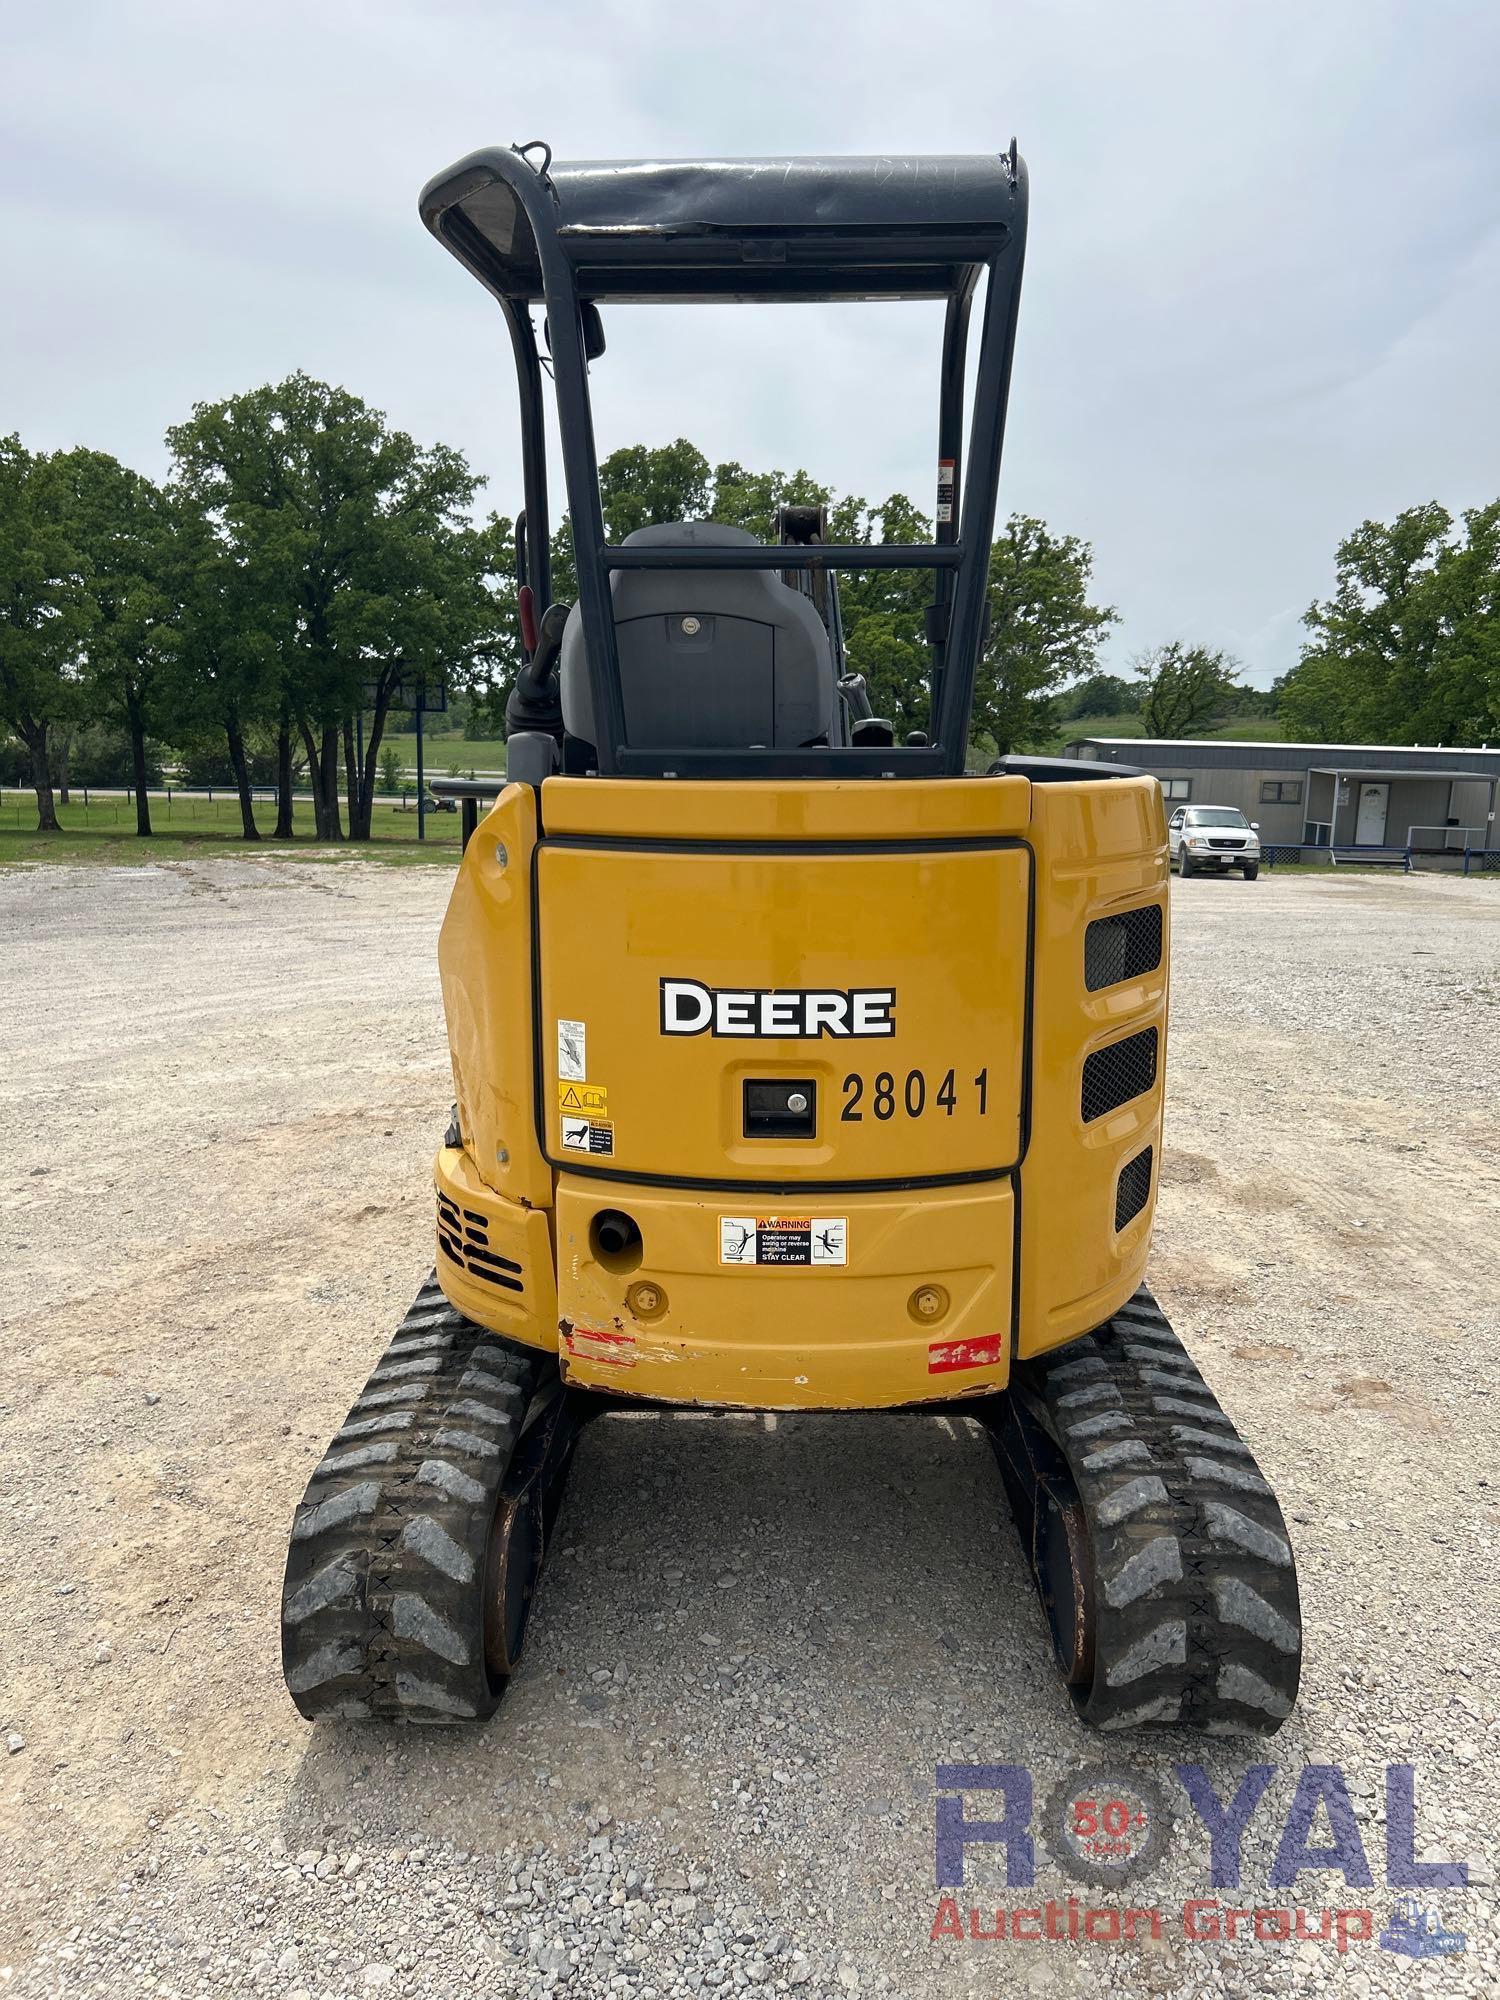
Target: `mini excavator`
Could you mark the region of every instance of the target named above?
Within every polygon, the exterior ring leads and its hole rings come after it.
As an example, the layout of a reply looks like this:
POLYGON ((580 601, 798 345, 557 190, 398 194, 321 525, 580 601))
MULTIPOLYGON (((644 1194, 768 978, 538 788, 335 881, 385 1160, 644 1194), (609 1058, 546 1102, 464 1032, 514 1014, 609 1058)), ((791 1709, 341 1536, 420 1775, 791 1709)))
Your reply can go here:
POLYGON ((1144 1284, 1160 1165, 1169 942, 1167 840, 1157 781, 1120 768, 1015 756, 966 770, 1027 222, 1027 175, 1018 155, 555 163, 544 144, 474 152, 426 186, 423 222, 499 303, 518 368, 524 498, 517 550, 525 661, 509 699, 506 783, 466 843, 438 947, 456 1104, 435 1164, 435 1267, 309 1483, 292 1528, 282 1610, 284 1675, 301 1713, 456 1724, 489 1715, 516 1669, 576 1438, 594 1415, 648 1404, 731 1410, 948 1412, 987 1428, 1073 1708, 1088 1725, 1269 1733, 1293 1706, 1302 1644, 1294 1556, 1280 1508, 1250 1452, 1144 1284), (772 540, 715 521, 665 522, 605 540, 588 388, 614 302, 942 300, 933 541, 909 545, 831 542, 820 509, 784 508, 772 540), (838 575, 890 567, 928 572, 929 722, 898 740, 844 660, 838 575), (540 313, 551 362, 578 601, 551 599, 540 313))

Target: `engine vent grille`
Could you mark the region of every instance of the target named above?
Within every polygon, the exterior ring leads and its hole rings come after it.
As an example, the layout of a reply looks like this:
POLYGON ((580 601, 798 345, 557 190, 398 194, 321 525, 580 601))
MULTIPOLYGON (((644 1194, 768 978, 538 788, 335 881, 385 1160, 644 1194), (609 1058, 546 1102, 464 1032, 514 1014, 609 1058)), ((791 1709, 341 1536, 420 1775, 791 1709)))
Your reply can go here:
POLYGON ((1085 932, 1085 984, 1090 992, 1145 975, 1161 966, 1163 929, 1161 905, 1154 904, 1091 921, 1085 932))
POLYGON ((1150 1195, 1154 1148, 1148 1147, 1124 1165, 1118 1178, 1115 1211, 1115 1231, 1120 1231, 1145 1208, 1150 1195))
POLYGON ((439 1192, 437 1199, 437 1238, 440 1250, 469 1274, 510 1291, 524 1291, 520 1264, 490 1250, 488 1235, 488 1220, 482 1213, 461 1208, 449 1197, 439 1192))
POLYGON ((1097 1050, 1087 1057, 1082 1070, 1081 1115, 1085 1123, 1095 1121, 1151 1089, 1156 1079, 1158 1031, 1153 1027, 1097 1050))

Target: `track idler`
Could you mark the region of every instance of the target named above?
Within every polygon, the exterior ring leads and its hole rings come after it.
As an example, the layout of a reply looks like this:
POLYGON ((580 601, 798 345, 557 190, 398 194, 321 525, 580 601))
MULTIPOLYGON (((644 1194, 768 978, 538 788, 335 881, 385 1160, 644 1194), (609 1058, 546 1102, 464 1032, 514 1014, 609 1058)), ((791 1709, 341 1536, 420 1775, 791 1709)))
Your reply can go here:
POLYGON ((989 1423, 1010 1503, 1050 1630, 1057 1663, 1079 1716, 1095 1727, 1180 1726, 1220 1733, 1270 1733, 1293 1706, 1300 1672, 1301 1622, 1294 1558, 1281 1509, 1246 1447, 1148 1292, 1141 1290, 1105 1327, 1039 1361, 1020 1365, 989 1423))

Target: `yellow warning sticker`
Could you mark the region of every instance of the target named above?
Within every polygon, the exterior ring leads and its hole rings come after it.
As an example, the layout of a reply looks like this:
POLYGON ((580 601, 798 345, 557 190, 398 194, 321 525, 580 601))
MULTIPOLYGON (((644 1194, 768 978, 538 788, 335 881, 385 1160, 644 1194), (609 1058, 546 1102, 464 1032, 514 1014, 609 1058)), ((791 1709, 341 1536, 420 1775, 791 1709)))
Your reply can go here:
POLYGON ((608 1118, 607 1088, 583 1081, 560 1080, 557 1085, 559 1113, 571 1117, 608 1118))

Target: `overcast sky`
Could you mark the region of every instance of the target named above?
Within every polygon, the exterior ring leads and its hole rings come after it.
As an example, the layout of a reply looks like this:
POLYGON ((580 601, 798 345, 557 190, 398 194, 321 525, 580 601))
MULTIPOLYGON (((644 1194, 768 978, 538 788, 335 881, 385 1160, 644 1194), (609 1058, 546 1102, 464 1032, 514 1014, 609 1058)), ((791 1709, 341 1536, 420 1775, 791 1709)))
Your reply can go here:
MULTIPOLYGON (((37 449, 88 442, 156 475, 166 468, 161 433, 191 406, 303 368, 359 392, 420 438, 457 444, 489 479, 488 504, 519 505, 517 434, 507 348, 494 305, 418 225, 415 195, 432 172, 477 146, 545 136, 558 158, 998 150, 1017 132, 1031 172, 1031 230, 1001 501, 1094 543, 1097 595, 1121 611, 1112 662, 1173 635, 1227 646, 1262 684, 1295 659, 1302 610, 1329 586, 1335 542, 1362 521, 1435 496, 1454 510, 1500 493, 1500 115, 1500 8, 1492 4, 1126 4, 1122 2, 782 5, 779 0, 547 0, 533 5, 174 0, 8 0, 0 12, 0 423, 37 449)), ((615 309, 595 383, 600 447, 689 435, 712 457, 795 467, 874 500, 900 488, 931 507, 937 325, 932 308, 615 309)))

